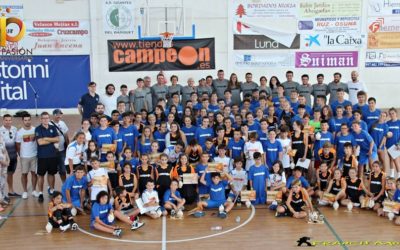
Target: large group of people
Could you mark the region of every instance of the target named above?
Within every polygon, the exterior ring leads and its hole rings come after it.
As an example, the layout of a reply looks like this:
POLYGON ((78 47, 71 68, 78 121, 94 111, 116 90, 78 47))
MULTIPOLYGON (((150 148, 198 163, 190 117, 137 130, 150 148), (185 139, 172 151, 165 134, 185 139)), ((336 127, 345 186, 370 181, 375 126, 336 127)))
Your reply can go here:
MULTIPOLYGON (((49 222, 46 228, 75 229, 74 214, 90 213, 91 228, 119 236, 123 231, 112 223, 116 218, 137 230, 143 225, 137 215, 145 214, 154 219, 168 215, 177 219, 182 218, 185 207, 194 207, 191 211, 200 216, 203 209, 218 208, 218 215, 223 219, 235 205, 243 203, 242 192, 253 193, 251 201, 254 205, 266 204, 280 216, 306 217, 316 203, 321 205, 365 207, 366 199, 378 216, 388 216, 382 207, 385 201, 400 202, 400 159, 387 151, 400 150, 400 123, 395 107, 383 112, 376 107, 377 100, 371 96, 355 70, 351 74, 351 80, 345 84, 340 73, 334 73, 332 81, 326 85, 324 74, 317 74, 316 84, 311 84, 308 74, 301 75, 301 83, 296 82, 292 71, 286 71, 286 80, 281 82, 276 76, 261 76, 258 83, 253 80, 252 73, 246 73, 242 83, 234 72, 227 80, 223 70, 219 70, 215 79, 211 75, 199 80, 197 86, 193 78, 189 78, 186 85, 180 85, 178 76, 173 75, 167 79, 164 72, 158 73, 155 85, 149 76, 136 79, 136 88, 130 90, 127 85, 120 85, 120 94, 116 94, 114 84, 107 84, 104 94, 98 95, 95 82, 88 83, 88 92, 80 98, 78 109, 82 117, 80 130, 70 132, 60 109, 53 110, 52 115, 44 111, 40 116, 40 124, 33 128, 29 113, 22 114, 22 127, 17 130, 12 124, 12 115, 4 115, 0 135, 0 192, 1 212, 13 196, 28 199, 28 175, 31 174, 31 195, 44 202, 44 178, 47 174, 49 201, 49 222), (18 160, 21 166, 22 195, 14 191, 13 177, 18 160), (60 191, 55 191, 55 176, 58 172, 63 184, 60 191), (390 165, 388 175, 383 168, 390 165)), ((394 221, 400 225, 400 216, 394 221)))

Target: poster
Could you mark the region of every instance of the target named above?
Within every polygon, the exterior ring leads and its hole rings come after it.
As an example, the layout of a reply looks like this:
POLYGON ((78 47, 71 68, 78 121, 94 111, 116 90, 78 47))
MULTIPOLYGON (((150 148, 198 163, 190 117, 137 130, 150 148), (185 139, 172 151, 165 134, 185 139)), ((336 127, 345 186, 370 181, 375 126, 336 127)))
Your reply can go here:
POLYGON ((296 49, 300 49, 300 35, 296 33, 296 35, 290 44, 288 43, 282 44, 279 39, 277 40, 273 38, 263 35, 234 35, 234 50, 263 50, 296 49))
POLYGON ((247 69, 256 68, 287 68, 294 67, 294 52, 282 52, 274 53, 276 52, 267 53, 263 52, 249 53, 243 53, 235 51, 234 54, 234 63, 235 67, 240 68, 249 68, 247 69))
POLYGON ((176 40, 172 42, 172 48, 163 48, 162 41, 125 40, 108 40, 108 46, 109 72, 133 71, 149 71, 172 70, 200 70, 215 69, 215 43, 214 38, 206 38, 202 39, 176 40))
POLYGON ((333 0, 301 0, 299 4, 299 18, 303 18, 326 17, 343 17, 362 16, 362 0, 333 0))
POLYGON ((307 34, 301 34, 301 49, 314 50, 329 49, 354 48, 360 48, 365 47, 366 43, 366 35, 359 33, 311 33, 307 34))
POLYGON ((400 67, 400 50, 367 50, 366 54, 365 63, 365 67, 400 67))
POLYGON ((358 67, 358 51, 336 51, 334 52, 296 52, 295 57, 295 68, 328 68, 351 67, 358 67))
POLYGON ((269 0, 253 1, 239 0, 234 2, 233 7, 233 11, 235 16, 239 18, 283 18, 287 17, 294 18, 297 16, 297 9, 298 3, 293 1, 281 0, 269 0))
POLYGON ((396 17, 374 17, 368 19, 368 42, 367 49, 375 49, 396 48, 400 48, 400 16, 396 17))
POLYGON ((366 2, 368 10, 368 16, 385 16, 396 15, 400 15, 400 0, 368 0, 364 2, 366 2))
POLYGON ((0 75, 0 107, 10 109, 35 109, 35 91, 38 96, 38 108, 44 108, 48 109, 55 108, 75 108, 81 95, 87 91, 87 85, 90 80, 90 64, 89 55, 81 56, 33 56, 28 60, 16 60, 12 57, 7 57, 3 56, 0 65, 1 70, 0 75), (61 93, 65 98, 60 98, 61 93))
POLYGON ((135 27, 134 24, 134 0, 103 0, 103 24, 104 34, 112 36, 113 35, 133 35, 135 27))

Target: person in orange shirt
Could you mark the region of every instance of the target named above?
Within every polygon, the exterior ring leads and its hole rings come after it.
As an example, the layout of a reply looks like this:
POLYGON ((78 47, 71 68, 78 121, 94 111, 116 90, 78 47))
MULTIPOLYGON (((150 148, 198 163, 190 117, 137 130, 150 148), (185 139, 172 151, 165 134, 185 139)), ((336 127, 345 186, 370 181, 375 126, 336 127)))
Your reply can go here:
POLYGON ((183 154, 182 153, 179 158, 178 164, 173 168, 171 175, 171 179, 176 179, 179 183, 179 191, 182 195, 182 197, 186 200, 186 204, 191 204, 197 200, 196 184, 183 184, 183 175, 186 174, 193 174, 195 173, 195 169, 189 164, 187 155, 183 154))

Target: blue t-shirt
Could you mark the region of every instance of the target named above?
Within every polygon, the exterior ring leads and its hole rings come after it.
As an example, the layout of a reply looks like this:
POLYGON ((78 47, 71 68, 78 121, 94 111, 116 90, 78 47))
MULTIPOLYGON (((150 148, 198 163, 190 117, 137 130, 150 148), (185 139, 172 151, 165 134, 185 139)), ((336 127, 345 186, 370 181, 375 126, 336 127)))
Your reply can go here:
MULTIPOLYGON (((280 106, 280 102, 279 99, 281 98, 277 97, 274 97, 272 100, 273 103, 275 108, 278 108, 280 106)), ((288 102, 289 101, 291 100, 287 97, 285 96, 284 96, 288 102)))
POLYGON ((253 202, 256 204, 265 204, 266 200, 266 181, 269 177, 269 174, 268 167, 264 165, 258 166, 254 165, 250 167, 248 177, 249 180, 252 181, 252 187, 256 192, 256 200, 253 202))
MULTIPOLYGON (((362 120, 359 121, 361 129, 364 131, 368 132, 369 130, 368 131, 368 126, 366 122, 362 120)), ((350 118, 349 121, 348 125, 351 131, 352 129, 352 123, 354 120, 353 116, 351 120, 350 118)))
MULTIPOLYGON (((310 187, 309 183, 308 182, 303 175, 299 179, 301 183, 302 187, 306 188, 310 187)), ((286 183, 286 186, 289 190, 291 187, 292 183, 295 179, 295 178, 293 175, 289 177, 286 183)))
POLYGON ((263 145, 264 152, 266 152, 266 163, 269 168, 269 170, 271 170, 274 162, 278 160, 279 160, 279 153, 283 151, 283 150, 282 146, 280 142, 276 140, 275 141, 274 143, 271 143, 268 139, 265 144, 266 145, 263 145))
POLYGON ((62 186, 61 191, 63 195, 63 202, 67 202, 66 195, 66 190, 70 190, 70 192, 71 202, 76 201, 80 201, 80 191, 83 190, 87 189, 87 178, 83 177, 82 179, 78 180, 77 180, 75 175, 70 175, 66 180, 62 186))
POLYGON ((243 152, 245 143, 243 139, 241 137, 240 139, 237 143, 234 139, 235 138, 231 138, 228 143, 228 149, 231 150, 232 154, 231 155, 232 157, 230 158, 234 159, 238 157, 241 157, 243 152))
POLYGON ((119 131, 122 135, 123 143, 126 143, 127 147, 129 147, 132 151, 133 153, 135 150, 135 140, 138 136, 138 131, 136 127, 137 126, 130 125, 126 128, 122 126, 121 126, 119 131))
POLYGON ((335 117, 329 120, 329 131, 335 134, 341 130, 341 126, 344 122, 344 124, 348 124, 349 123, 349 119, 346 117, 339 118, 335 117))
POLYGON ((379 119, 381 112, 381 110, 377 109, 374 110, 376 111, 370 111, 368 108, 363 115, 363 119, 367 124, 368 128, 372 128, 371 127, 374 123, 375 122, 379 119))
POLYGON ((212 128, 205 128, 199 127, 196 129, 195 136, 195 137, 199 145, 205 145, 207 138, 214 137, 214 132, 212 128))
MULTIPOLYGON (((360 152, 366 154, 364 153, 368 153, 370 147, 370 143, 374 141, 373 140, 371 136, 366 132, 364 131, 362 131, 358 134, 354 132, 352 133, 358 146, 360 146, 360 152)), ((377 150, 376 146, 374 143, 373 152, 375 152, 376 154, 377 150)))
POLYGON ((117 139, 116 135, 113 129, 109 127, 102 129, 100 127, 95 129, 92 135, 92 138, 96 143, 99 148, 102 148, 102 145, 105 144, 113 144, 117 139))
POLYGON ((133 158, 129 160, 125 159, 122 159, 119 164, 120 164, 120 165, 122 169, 123 172, 124 165, 127 161, 128 162, 132 165, 131 173, 136 173, 136 167, 140 164, 140 160, 139 162, 138 158, 133 158))
POLYGON ((249 134, 253 132, 258 132, 260 129, 260 125, 255 119, 252 125, 247 124, 248 128, 248 132, 249 134))
POLYGON ((212 182, 207 181, 207 185, 209 189, 210 199, 210 200, 217 201, 222 201, 226 200, 225 193, 225 187, 229 184, 226 180, 223 180, 218 183, 219 184, 215 184, 211 181, 212 182))
POLYGON ((214 112, 214 113, 219 111, 220 109, 218 105, 215 105, 209 104, 208 109, 209 111, 214 112))
POLYGON ((395 120, 397 121, 387 121, 387 123, 389 131, 393 133, 393 135, 391 138, 387 138, 386 145, 387 148, 389 148, 393 145, 398 143, 400 140, 400 120, 395 120))
MULTIPOLYGON (((35 133, 36 141, 41 138, 48 137, 52 138, 57 137, 58 137, 58 132, 55 126, 49 124, 48 128, 43 127, 45 126, 39 125, 39 126, 35 128, 35 133)), ((58 150, 55 148, 54 143, 50 143, 46 145, 39 145, 38 143, 37 150, 37 157, 40 158, 50 158, 57 157, 58 150)))
POLYGON ((348 142, 352 144, 352 146, 356 146, 357 144, 352 134, 349 134, 345 136, 343 135, 337 136, 335 139, 336 150, 337 152, 337 157, 338 159, 342 159, 344 156, 345 155, 344 150, 344 144, 348 142))
POLYGON ((370 134, 378 148, 383 139, 387 134, 388 130, 388 125, 385 123, 381 124, 377 123, 376 125, 370 127, 370 134))
POLYGON ((141 138, 138 142, 138 150, 142 156, 142 154, 152 153, 151 152, 151 140, 149 139, 145 139, 144 143, 143 144, 141 138))
MULTIPOLYGON (((168 201, 172 203, 175 203, 176 202, 176 198, 175 200, 171 195, 171 190, 169 189, 166 191, 165 192, 163 198, 164 203, 168 201)), ((174 195, 180 199, 182 198, 180 193, 177 189, 174 194, 176 194, 174 195)))
POLYGON ((118 132, 120 133, 116 134, 116 138, 117 144, 116 153, 119 154, 122 152, 123 146, 123 135, 120 131, 118 132))
POLYGON ((195 137, 195 135, 197 128, 196 126, 192 126, 189 128, 185 126, 184 125, 181 129, 185 135, 186 137, 187 142, 190 143, 195 137))
POLYGON ((112 211, 112 205, 109 203, 103 205, 96 202, 95 202, 92 207, 91 214, 91 224, 95 222, 97 216, 103 222, 107 224, 112 224, 108 222, 108 215, 110 211, 111 209, 112 211))
POLYGON ((320 132, 321 136, 320 140, 316 140, 314 144, 314 155, 317 160, 319 160, 320 159, 318 153, 318 152, 323 146, 326 142, 328 142, 332 144, 334 143, 334 139, 332 133, 328 131, 326 132, 320 132))
MULTIPOLYGON (((196 166, 195 170, 200 179, 204 172, 207 167, 207 166, 200 163, 196 166)), ((208 194, 209 192, 209 190, 207 186, 200 182, 199 182, 198 186, 199 194, 201 195, 208 194)), ((207 184, 210 180, 211 182, 210 173, 206 173, 205 178, 207 184)))
POLYGON ((357 103, 358 104, 353 105, 353 110, 360 110, 364 116, 365 112, 369 109, 369 106, 366 104, 362 105, 362 106, 357 103))
POLYGON ((260 129, 261 130, 257 131, 258 137, 258 141, 260 141, 263 146, 263 148, 265 148, 264 146, 266 142, 267 140, 268 142, 268 131, 264 132, 260 129))
POLYGON ((352 105, 352 103, 350 101, 346 100, 342 101, 344 102, 340 102, 337 100, 335 101, 330 105, 334 116, 336 116, 336 109, 338 106, 342 106, 343 108, 347 105, 352 105))
POLYGON ((158 143, 159 147, 158 151, 161 152, 163 152, 165 150, 166 146, 165 140, 166 136, 167 133, 162 133, 158 130, 156 131, 155 131, 153 135, 155 141, 156 140, 158 143))
POLYGON ((400 203, 400 189, 396 189, 395 193, 394 194, 392 200, 393 198, 393 201, 400 203))

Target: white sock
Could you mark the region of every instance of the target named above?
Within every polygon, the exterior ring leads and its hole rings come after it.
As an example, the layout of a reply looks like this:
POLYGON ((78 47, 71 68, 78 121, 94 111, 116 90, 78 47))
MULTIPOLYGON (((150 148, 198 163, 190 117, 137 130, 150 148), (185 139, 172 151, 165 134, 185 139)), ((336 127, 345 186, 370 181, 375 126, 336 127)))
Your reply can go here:
POLYGON ((43 194, 43 192, 39 192, 39 195, 43 194))
POLYGON ((397 178, 400 178, 400 172, 397 173, 397 178))
POLYGON ((390 176, 394 177, 394 169, 390 169, 390 176))

